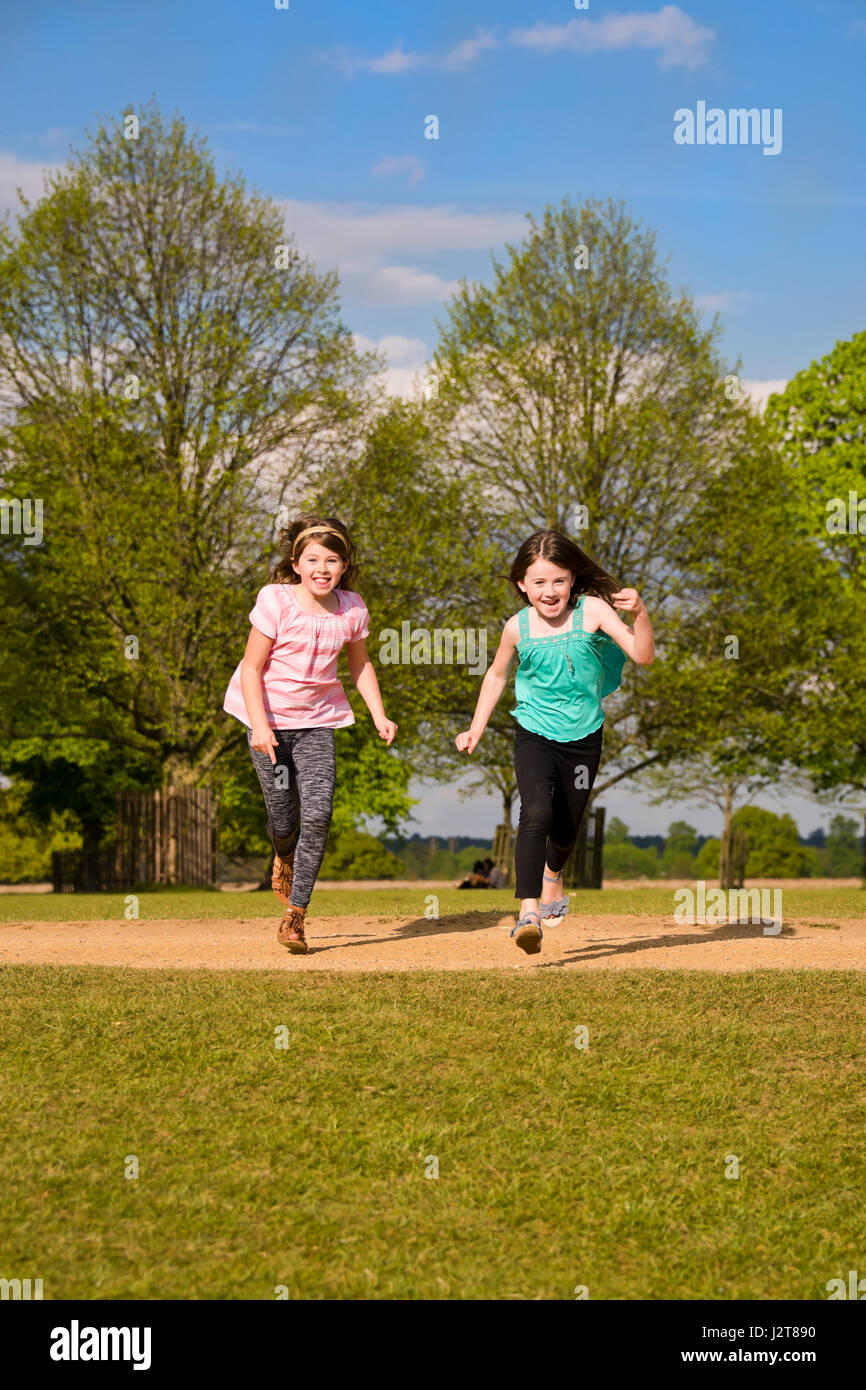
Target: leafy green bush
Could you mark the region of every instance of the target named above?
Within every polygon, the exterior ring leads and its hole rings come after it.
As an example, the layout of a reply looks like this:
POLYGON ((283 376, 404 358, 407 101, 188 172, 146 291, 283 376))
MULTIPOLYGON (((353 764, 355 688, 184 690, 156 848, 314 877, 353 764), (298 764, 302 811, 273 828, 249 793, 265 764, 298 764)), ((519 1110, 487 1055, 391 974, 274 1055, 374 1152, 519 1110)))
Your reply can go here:
POLYGON ((658 853, 652 848, 642 849, 626 840, 615 839, 612 843, 605 840, 603 864, 605 877, 627 879, 644 877, 657 879, 660 870, 658 853))
POLYGON ((705 841, 698 854, 695 863, 695 879, 707 882, 714 880, 718 883, 719 871, 720 839, 711 836, 705 841))
POLYGON ((748 838, 748 852, 746 864, 746 876, 750 878, 763 877, 798 877, 807 876, 814 861, 799 842, 796 823, 790 815, 779 815, 759 807, 749 806, 737 811, 732 818, 732 828, 744 830, 748 838))
POLYGON ((373 836, 363 832, 348 830, 336 837, 326 852, 319 875, 324 879, 391 879, 403 877, 405 873, 404 865, 373 836))
POLYGON ((70 812, 53 813, 48 828, 41 827, 35 817, 26 813, 22 808, 29 785, 22 781, 14 781, 0 793, 0 883, 43 882, 51 878, 51 855, 53 850, 81 847, 81 837, 74 827, 74 817, 70 812))

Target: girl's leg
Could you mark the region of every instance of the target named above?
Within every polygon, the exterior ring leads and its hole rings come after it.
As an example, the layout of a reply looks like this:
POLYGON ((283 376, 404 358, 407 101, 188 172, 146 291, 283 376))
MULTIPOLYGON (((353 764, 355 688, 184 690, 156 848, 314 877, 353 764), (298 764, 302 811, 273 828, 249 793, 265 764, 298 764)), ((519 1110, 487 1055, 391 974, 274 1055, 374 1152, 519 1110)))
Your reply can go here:
POLYGON ((516 883, 515 897, 521 899, 521 915, 538 909, 538 899, 542 886, 542 875, 545 859, 545 848, 552 825, 553 795, 557 777, 557 772, 550 741, 516 726, 514 747, 515 771, 520 799, 520 812, 515 853, 516 883))
POLYGON ((297 787, 291 752, 292 730, 273 730, 279 742, 275 750, 276 763, 272 764, 268 755, 251 747, 251 730, 247 729, 247 739, 251 758, 261 786, 267 814, 267 832, 277 855, 282 859, 291 855, 297 840, 300 822, 300 811, 297 787))
POLYGON ((295 850, 291 903, 293 907, 304 909, 308 906, 325 851, 331 819, 336 776, 334 732, 330 727, 294 730, 293 760, 301 811, 301 826, 295 850))
MULTIPOLYGON (((546 872, 554 876, 561 872, 575 843, 581 820, 585 812, 591 789, 597 774, 602 751, 603 732, 600 728, 584 738, 560 747, 556 755, 558 775, 552 798, 552 821, 546 847, 546 872)), ((544 887, 549 901, 562 897, 561 885, 545 882, 544 887)))

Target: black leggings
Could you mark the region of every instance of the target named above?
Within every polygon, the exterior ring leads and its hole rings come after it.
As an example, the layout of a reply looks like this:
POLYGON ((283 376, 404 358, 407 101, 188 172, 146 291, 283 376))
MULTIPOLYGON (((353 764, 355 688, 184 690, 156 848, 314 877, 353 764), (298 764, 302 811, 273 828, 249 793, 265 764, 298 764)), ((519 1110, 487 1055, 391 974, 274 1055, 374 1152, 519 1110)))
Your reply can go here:
POLYGON ((515 851, 516 899, 538 898, 541 894, 545 860, 554 874, 562 869, 576 840, 579 826, 597 773, 602 751, 603 726, 581 739, 569 742, 556 742, 516 724, 514 748, 515 771, 520 799, 520 812, 515 851))

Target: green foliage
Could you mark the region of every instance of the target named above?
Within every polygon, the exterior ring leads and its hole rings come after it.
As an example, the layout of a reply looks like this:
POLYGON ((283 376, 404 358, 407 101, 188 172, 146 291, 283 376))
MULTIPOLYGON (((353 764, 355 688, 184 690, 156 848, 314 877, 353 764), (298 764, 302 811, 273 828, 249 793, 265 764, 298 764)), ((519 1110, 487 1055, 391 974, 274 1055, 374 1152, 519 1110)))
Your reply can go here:
POLYGON ((664 850, 661 857, 661 870, 665 877, 672 878, 680 878, 693 877, 695 873, 695 857, 697 850, 697 831, 684 821, 675 821, 669 825, 664 850))
POLYGON ((212 159, 178 119, 165 123, 154 102, 141 115, 140 139, 124 139, 122 119, 98 130, 89 149, 58 174, 38 206, 24 209, 15 234, 0 225, 0 370, 23 403, 0 438, 3 490, 44 500, 44 544, 26 547, 16 534, 0 537, 0 597, 11 655, 0 677, 0 733, 7 740, 37 738, 60 725, 51 745, 73 763, 83 740, 108 744, 111 764, 149 785, 152 766, 164 782, 201 783, 237 741, 236 729, 221 710, 226 683, 242 653, 255 592, 265 580, 272 547, 272 515, 310 450, 357 427, 374 358, 358 355, 338 313, 335 274, 319 276, 287 237, 280 208, 245 191, 242 180, 217 180, 212 159), (273 457, 280 452, 287 461, 282 483, 273 483, 273 457), (275 268, 276 246, 287 247, 287 268, 275 268))
POLYGON ((799 842, 796 824, 790 814, 778 815, 766 809, 750 806, 737 811, 732 818, 732 829, 745 831, 748 838, 748 851, 746 863, 746 876, 750 878, 767 877, 799 877, 807 875, 813 862, 799 842))
POLYGON ((74 819, 69 812, 49 814, 45 824, 28 809, 28 797, 32 789, 26 782, 16 780, 0 792, 0 883, 40 882, 51 878, 51 855, 54 850, 80 847, 81 838, 74 828, 74 819))
MULTIPOLYGON (((689 297, 672 292, 656 252, 654 233, 634 223, 623 204, 564 200, 537 220, 530 215, 528 236, 501 263, 494 259, 490 284, 460 283, 434 353, 439 390, 428 411, 444 441, 453 469, 475 507, 489 497, 499 504, 499 527, 508 560, 530 532, 547 526, 568 532, 622 584, 638 587, 647 603, 660 644, 677 637, 693 599, 700 555, 695 524, 703 499, 735 457, 750 454, 755 427, 747 410, 725 398, 725 369, 717 351, 718 322, 705 329, 689 297), (575 251, 580 244, 591 248, 589 268, 575 267, 575 251), (586 508, 585 524, 576 532, 577 507, 586 508)), ((605 758, 628 766, 633 753, 670 757, 695 746, 697 730, 689 715, 693 693, 673 662, 662 664, 654 686, 655 706, 644 711, 645 670, 626 667, 622 690, 605 703, 605 758)), ((698 609, 696 620, 702 642, 707 622, 698 609)))
POLYGON ((628 837, 628 828, 620 818, 612 816, 605 826, 605 850, 609 845, 626 841, 628 837))
POLYGON ((329 843, 320 872, 322 879, 388 879, 403 877, 403 868, 399 860, 372 835, 348 829, 329 838, 329 843))
POLYGON ((838 813, 832 818, 825 842, 825 848, 828 870, 832 876, 845 877, 860 875, 863 867, 863 851, 858 841, 859 827, 856 821, 838 813))
POLYGON ((606 837, 604 851, 604 875, 606 879, 657 878, 660 871, 659 856, 652 847, 640 848, 621 838, 609 843, 606 837))
MULTIPOLYGON (((824 598, 802 631, 809 636, 803 649, 812 659, 812 676, 802 687, 782 751, 795 749, 796 764, 810 774, 814 788, 847 794, 866 791, 866 680, 866 473, 866 331, 845 342, 838 342, 831 353, 796 375, 783 392, 769 399, 766 419, 793 485, 791 489, 804 528, 820 553, 824 598), (849 513, 849 494, 854 492, 854 516, 849 513)), ((798 584, 809 584, 811 578, 787 554, 784 568, 792 570, 798 584)))
POLYGON ((711 836, 705 841, 697 855, 694 867, 695 877, 703 881, 719 880, 720 858, 720 839, 711 836))
MULTIPOLYGON (((468 507, 465 480, 450 474, 422 406, 393 397, 370 425, 359 459, 330 464, 319 480, 314 509, 339 516, 350 526, 362 564, 357 586, 371 613, 368 649, 376 668, 386 710, 399 726, 392 752, 398 760, 429 781, 469 774, 498 789, 508 801, 513 795, 512 732, 507 691, 490 721, 486 735, 470 760, 456 751, 453 737, 471 722, 482 674, 494 654, 504 622, 514 609, 513 595, 502 578, 506 555, 498 539, 499 523, 494 507, 484 494, 474 494, 468 507), (402 640, 404 622, 412 630, 471 633, 476 643, 474 662, 434 662, 392 661, 386 633, 393 632, 402 640)), ((350 690, 350 699, 360 721, 361 700, 350 690)))

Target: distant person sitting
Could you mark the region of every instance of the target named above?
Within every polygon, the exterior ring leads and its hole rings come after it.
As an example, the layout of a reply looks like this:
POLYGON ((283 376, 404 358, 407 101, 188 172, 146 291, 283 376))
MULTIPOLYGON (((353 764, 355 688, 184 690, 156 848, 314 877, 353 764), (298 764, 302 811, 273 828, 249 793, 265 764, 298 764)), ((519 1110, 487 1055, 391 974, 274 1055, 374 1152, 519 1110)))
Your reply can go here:
POLYGON ((489 858, 483 862, 485 870, 491 888, 499 889, 506 886, 506 874, 502 869, 498 868, 493 860, 489 858))
POLYGON ((476 861, 473 867, 472 873, 468 875, 466 879, 457 886, 461 889, 480 888, 489 888, 491 885, 486 870, 486 864, 482 861, 476 861))

